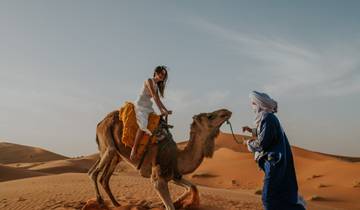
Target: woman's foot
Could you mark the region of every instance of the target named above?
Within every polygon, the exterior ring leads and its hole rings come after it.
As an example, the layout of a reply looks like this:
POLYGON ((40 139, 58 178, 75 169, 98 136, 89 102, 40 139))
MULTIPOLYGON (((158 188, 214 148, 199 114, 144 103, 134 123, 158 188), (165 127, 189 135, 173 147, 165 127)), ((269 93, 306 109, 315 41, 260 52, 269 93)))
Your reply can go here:
POLYGON ((130 156, 131 161, 132 160, 136 160, 137 150, 135 147, 136 146, 132 147, 131 153, 130 156))

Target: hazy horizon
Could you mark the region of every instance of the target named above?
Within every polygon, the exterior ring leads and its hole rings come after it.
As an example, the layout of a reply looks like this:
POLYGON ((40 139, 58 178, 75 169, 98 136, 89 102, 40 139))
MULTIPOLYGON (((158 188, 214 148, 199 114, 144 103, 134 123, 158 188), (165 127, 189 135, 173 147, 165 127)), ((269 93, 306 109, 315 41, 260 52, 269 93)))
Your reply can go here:
MULTIPOLYGON (((294 2, 280 1, 145 1, 43 1, 30 1, 0 1, 1 46, 0 77, 0 139, 15 143, 41 147, 54 152, 69 156, 87 155, 96 152, 95 133, 96 124, 109 112, 118 108, 126 101, 135 101, 142 87, 143 81, 151 76, 155 65, 165 65, 169 67, 169 82, 165 93, 164 104, 175 113, 169 119, 175 126, 173 134, 176 141, 188 140, 189 126, 194 114, 226 108, 234 112, 231 120, 236 133, 240 133, 241 127, 253 124, 253 116, 248 97, 251 90, 266 91, 279 103, 279 117, 292 145, 319 152, 341 155, 360 157, 360 113, 357 109, 360 105, 360 18, 360 1, 298 1, 294 2)), ((223 124, 221 131, 229 133, 229 127, 223 124)))

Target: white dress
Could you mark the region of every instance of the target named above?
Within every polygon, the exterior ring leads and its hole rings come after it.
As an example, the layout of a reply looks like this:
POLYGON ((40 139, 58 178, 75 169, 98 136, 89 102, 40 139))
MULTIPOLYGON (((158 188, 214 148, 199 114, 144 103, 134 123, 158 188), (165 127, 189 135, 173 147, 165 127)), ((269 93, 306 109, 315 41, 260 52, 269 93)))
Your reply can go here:
MULTIPOLYGON (((150 130, 149 131, 147 127, 148 123, 148 120, 149 114, 155 112, 153 108, 153 103, 151 99, 152 97, 150 90, 146 87, 147 81, 145 81, 143 87, 143 88, 139 96, 136 101, 135 106, 136 117, 137 119, 137 123, 140 129, 150 135, 152 134, 150 130)), ((158 87, 153 79, 151 79, 152 84, 153 82, 154 87, 158 87)))

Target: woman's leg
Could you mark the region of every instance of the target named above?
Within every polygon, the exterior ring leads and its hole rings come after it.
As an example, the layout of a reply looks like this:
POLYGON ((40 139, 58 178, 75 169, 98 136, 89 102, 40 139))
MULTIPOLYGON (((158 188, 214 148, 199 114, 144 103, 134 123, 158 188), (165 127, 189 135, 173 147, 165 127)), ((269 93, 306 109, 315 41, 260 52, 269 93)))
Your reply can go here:
POLYGON ((145 132, 140 129, 138 129, 136 135, 134 142, 134 144, 132 148, 131 155, 130 153, 130 158, 131 160, 135 160, 136 158, 137 152, 137 148, 140 141, 144 135, 145 132))

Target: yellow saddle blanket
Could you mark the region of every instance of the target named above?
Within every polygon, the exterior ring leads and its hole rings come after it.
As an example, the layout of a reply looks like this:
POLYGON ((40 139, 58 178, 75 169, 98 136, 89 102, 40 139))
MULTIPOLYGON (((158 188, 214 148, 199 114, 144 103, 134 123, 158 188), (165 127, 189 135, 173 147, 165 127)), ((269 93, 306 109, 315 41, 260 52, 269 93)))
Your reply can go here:
MULTIPOLYGON (((137 123, 137 121, 134 104, 130 102, 125 102, 124 106, 120 108, 119 114, 120 116, 119 117, 123 123, 122 142, 124 144, 127 146, 132 147, 134 144, 136 133, 139 127, 137 123)), ((149 116, 147 128, 153 133, 158 126, 160 120, 160 116, 153 113, 152 112, 149 116)), ((147 134, 145 132, 143 137, 140 141, 138 145, 137 153, 137 157, 140 158, 143 153, 144 153, 146 145, 150 138, 151 137, 147 134)), ((156 142, 156 138, 154 135, 151 139, 151 144, 155 144, 156 142)))

